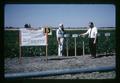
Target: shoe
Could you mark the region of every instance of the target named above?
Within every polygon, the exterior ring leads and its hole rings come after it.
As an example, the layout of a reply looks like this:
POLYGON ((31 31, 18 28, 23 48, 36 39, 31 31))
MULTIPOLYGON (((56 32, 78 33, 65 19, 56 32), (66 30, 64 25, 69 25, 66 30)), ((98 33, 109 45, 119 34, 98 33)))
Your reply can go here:
POLYGON ((92 60, 93 59, 97 58, 95 56, 91 56, 92 60))
POLYGON ((63 55, 59 55, 57 56, 61 56, 63 55))

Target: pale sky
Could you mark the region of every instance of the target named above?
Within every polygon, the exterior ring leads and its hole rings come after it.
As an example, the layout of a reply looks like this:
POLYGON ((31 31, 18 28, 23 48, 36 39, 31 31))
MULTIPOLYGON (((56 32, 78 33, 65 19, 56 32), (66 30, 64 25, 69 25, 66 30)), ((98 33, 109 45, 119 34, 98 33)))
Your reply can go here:
POLYGON ((58 23, 63 23, 65 27, 86 27, 88 26, 88 22, 91 21, 96 25, 94 26, 101 27, 115 27, 115 6, 111 4, 6 4, 4 10, 4 23, 5 27, 10 27, 8 26, 17 27, 24 27, 24 26, 26 23, 31 24, 32 27, 41 27, 46 25, 49 26, 57 27, 60 24, 58 23))

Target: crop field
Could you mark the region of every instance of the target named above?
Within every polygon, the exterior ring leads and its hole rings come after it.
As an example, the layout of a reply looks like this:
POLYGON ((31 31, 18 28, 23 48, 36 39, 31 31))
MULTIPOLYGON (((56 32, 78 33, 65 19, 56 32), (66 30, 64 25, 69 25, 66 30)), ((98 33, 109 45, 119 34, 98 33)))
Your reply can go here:
MULTIPOLYGON (((112 30, 98 30, 98 34, 101 34, 98 36, 97 49, 97 54, 108 52, 108 53, 112 52, 110 53, 115 53, 115 48, 116 42, 115 35, 115 31, 114 29, 112 30), (110 33, 110 36, 107 38, 105 37, 105 33, 110 33)), ((14 57, 18 57, 19 55, 19 30, 5 30, 4 35, 4 56, 6 57, 10 57, 10 58, 14 57)), ((35 56, 45 56, 45 46, 27 46, 29 47, 22 46, 24 47, 20 47, 22 48, 22 52, 21 52, 23 57, 26 56, 30 56, 28 57, 35 56)), ((69 55, 70 56, 74 56, 74 38, 72 38, 72 34, 79 34, 84 32, 87 30, 65 30, 65 31, 66 34, 70 34, 70 37, 65 39, 64 51, 64 55, 66 55, 66 39, 68 39, 69 55)), ((56 56, 58 51, 57 50, 56 32, 56 30, 52 30, 52 35, 49 35, 48 38, 48 56, 56 56)), ((82 44, 84 40, 85 46, 85 54, 89 54, 88 40, 87 35, 85 38, 81 37, 77 37, 76 42, 77 40, 77 56, 83 55, 82 54, 82 44)))
MULTIPOLYGON (((66 35, 67 34, 70 34, 70 37, 65 39, 64 56, 60 57, 57 56, 57 51, 58 53, 57 47, 56 34, 56 30, 52 30, 52 35, 49 35, 48 38, 48 62, 46 62, 45 52, 45 46, 25 46, 21 47, 21 56, 22 54, 21 61, 22 62, 20 65, 19 60, 19 30, 5 30, 4 37, 4 47, 5 67, 4 67, 6 75, 7 74, 29 72, 35 72, 39 71, 40 72, 50 70, 56 70, 70 68, 70 69, 77 68, 96 68, 102 66, 106 67, 113 66, 116 64, 115 61, 116 56, 111 55, 107 56, 100 55, 98 56, 98 54, 102 54, 107 52, 110 53, 115 53, 115 47, 116 43, 115 34, 115 30, 98 30, 98 34, 97 49, 97 55, 98 57, 95 59, 91 59, 88 45, 88 39, 86 35, 85 38, 81 37, 77 37, 76 41, 77 45, 77 55, 75 58, 74 49, 74 39, 72 36, 72 34, 78 34, 83 33, 87 30, 76 30, 72 29, 74 30, 65 30, 66 35), (70 57, 66 57, 66 41, 68 38, 69 56, 70 57), (85 48, 85 56, 81 56, 83 51, 82 45, 83 47, 83 42, 84 40, 85 48), (110 35, 109 37, 105 37, 105 33, 110 33, 110 35)), ((54 76, 42 77, 38 77, 36 78, 32 77, 32 79, 113 79, 116 77, 116 73, 113 69, 112 71, 101 72, 97 71, 98 72, 85 73, 69 74, 54 76)))

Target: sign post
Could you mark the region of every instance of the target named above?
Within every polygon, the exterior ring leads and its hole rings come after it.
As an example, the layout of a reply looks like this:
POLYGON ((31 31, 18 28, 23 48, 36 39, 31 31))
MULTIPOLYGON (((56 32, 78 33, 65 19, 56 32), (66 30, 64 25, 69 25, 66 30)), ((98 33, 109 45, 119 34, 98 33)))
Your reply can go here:
POLYGON ((75 57, 76 55, 76 37, 74 38, 75 40, 75 57))
POLYGON ((51 32, 50 28, 44 28, 44 32, 46 36, 46 63, 48 61, 48 57, 47 59, 48 53, 48 33, 50 36, 51 34, 50 35, 51 32))
POLYGON ((21 63, 21 32, 19 30, 19 63, 21 63))
POLYGON ((78 36, 78 34, 73 34, 72 37, 74 37, 75 47, 75 57, 77 55, 76 46, 76 39, 78 36))
POLYGON ((67 50, 66 49, 67 53, 67 57, 68 55, 68 38, 66 41, 66 48, 67 50))
POLYGON ((83 55, 85 55, 84 44, 84 40, 83 43, 83 55))
POLYGON ((46 63, 47 61, 48 57, 47 59, 48 53, 48 32, 44 33, 46 34, 46 63))
POLYGON ((106 52, 106 56, 109 52, 109 41, 110 33, 105 33, 106 41, 105 39, 106 43, 105 41, 106 45, 106 49, 107 47, 106 52))

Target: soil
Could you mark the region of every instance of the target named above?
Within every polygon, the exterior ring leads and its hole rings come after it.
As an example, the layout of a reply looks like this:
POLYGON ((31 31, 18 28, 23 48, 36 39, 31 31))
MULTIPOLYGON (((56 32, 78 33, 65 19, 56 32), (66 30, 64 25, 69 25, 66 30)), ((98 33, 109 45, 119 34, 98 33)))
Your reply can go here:
MULTIPOLYGON (((96 58, 94 58, 94 59, 89 56, 91 55, 86 55, 82 56, 64 56, 60 57, 56 56, 49 56, 48 55, 47 60, 46 62, 46 57, 44 56, 27 57, 21 57, 21 63, 19 63, 19 59, 18 57, 12 58, 6 58, 5 61, 5 73, 12 73, 29 72, 42 71, 51 70, 55 69, 55 70, 59 69, 72 68, 90 68, 104 66, 112 66, 116 65, 115 60, 115 55, 109 56, 104 56, 100 55, 96 58)), ((74 74, 70 74, 55 76, 44 77, 30 78, 33 79, 114 79, 116 76, 116 72, 114 71, 109 71, 107 72, 100 72, 84 73, 74 74)))

